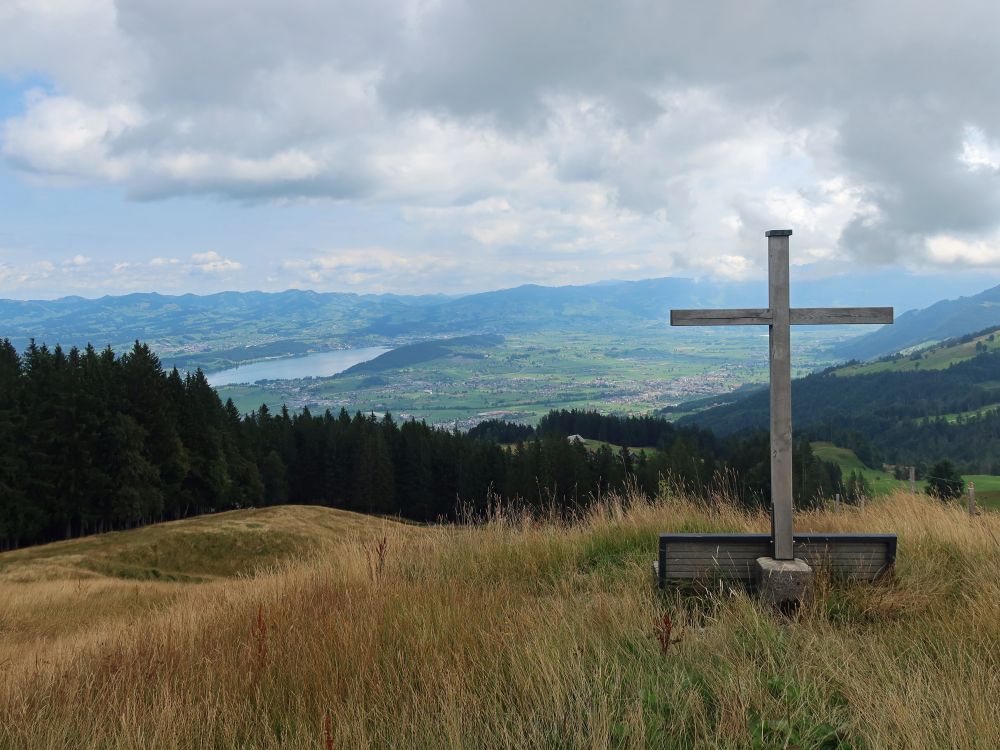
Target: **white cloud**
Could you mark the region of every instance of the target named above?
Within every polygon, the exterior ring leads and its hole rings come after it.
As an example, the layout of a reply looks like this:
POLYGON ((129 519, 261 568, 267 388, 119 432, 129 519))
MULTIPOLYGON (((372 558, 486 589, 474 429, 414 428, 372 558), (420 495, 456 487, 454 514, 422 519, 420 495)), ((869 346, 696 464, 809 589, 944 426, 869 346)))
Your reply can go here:
POLYGON ((1000 146, 989 141, 982 129, 972 126, 966 126, 959 160, 972 170, 983 168, 995 171, 1000 170, 1000 146))
POLYGON ((0 295, 23 297, 36 295, 59 296, 69 290, 75 293, 116 293, 153 290, 184 291, 189 290, 193 278, 212 278, 224 283, 237 279, 242 280, 238 275, 243 269, 242 264, 222 256, 214 251, 193 254, 186 262, 176 258, 156 256, 148 260, 95 260, 78 254, 62 262, 48 260, 8 263, 0 263, 0 295))
POLYGON ((927 242, 927 261, 931 266, 944 267, 950 266, 1000 269, 1000 234, 996 234, 984 239, 973 239, 944 235, 939 235, 929 238, 927 242))
POLYGON ((112 147, 115 139, 139 122, 141 116, 134 106, 125 103, 97 107, 67 96, 50 96, 36 90, 27 95, 25 116, 7 119, 0 134, 3 144, 3 153, 11 163, 35 173, 62 177, 116 180, 127 178, 130 173, 129 159, 115 154, 112 147))
POLYGON ((460 258, 445 255, 395 251, 377 247, 345 248, 327 250, 308 258, 292 258, 281 262, 282 275, 273 280, 284 286, 300 285, 341 288, 362 286, 371 291, 400 291, 409 292, 422 289, 428 279, 436 279, 455 271, 462 262, 460 258))
POLYGON ((196 253, 191 256, 191 262, 190 267, 193 271, 203 273, 224 273, 242 268, 242 264, 221 256, 216 251, 210 251, 202 253, 196 253))
MULTIPOLYGON (((1000 225, 1000 106, 992 92, 1000 54, 995 38, 1000 6, 975 3, 854 2, 793 6, 769 0, 756 5, 646 1, 624 4, 461 2, 454 0, 287 1, 11 0, 0 7, 6 42, 0 50, 0 75, 40 74, 45 81, 0 128, 3 157, 33 179, 119 185, 139 200, 203 194, 244 202, 328 200, 395 211, 409 223, 409 235, 389 241, 372 225, 371 249, 328 252, 299 247, 281 271, 315 284, 337 281, 364 289, 421 279, 433 289, 459 282, 483 289, 515 279, 588 281, 610 274, 637 277, 679 272, 741 278, 762 272, 765 228, 793 227, 795 262, 978 266, 994 257, 992 238, 1000 225)), ((244 256, 222 247, 184 260, 156 256, 145 265, 174 274, 225 276, 252 266, 244 256)), ((320 249, 330 240, 315 235, 307 244, 320 249)))

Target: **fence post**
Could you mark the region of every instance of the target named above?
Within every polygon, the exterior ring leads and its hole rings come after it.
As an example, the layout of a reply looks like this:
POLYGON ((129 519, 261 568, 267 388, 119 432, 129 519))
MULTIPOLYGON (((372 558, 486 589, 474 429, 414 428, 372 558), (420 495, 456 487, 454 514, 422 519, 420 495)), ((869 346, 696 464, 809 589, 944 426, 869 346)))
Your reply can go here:
POLYGON ((911 494, 916 494, 915 470, 915 466, 910 466, 909 470, 910 490, 911 494))
POLYGON ((836 493, 835 496, 835 513, 839 513, 840 507, 840 503, 841 497, 840 493, 836 493))
POLYGON ((975 516, 976 512, 975 497, 975 487, 973 482, 968 482, 968 509, 970 516, 975 516))

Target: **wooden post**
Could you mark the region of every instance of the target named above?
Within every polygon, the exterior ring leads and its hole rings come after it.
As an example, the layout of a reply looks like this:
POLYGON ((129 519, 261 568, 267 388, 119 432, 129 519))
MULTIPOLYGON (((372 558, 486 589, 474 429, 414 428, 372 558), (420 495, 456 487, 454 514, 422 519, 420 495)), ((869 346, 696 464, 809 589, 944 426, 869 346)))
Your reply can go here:
POLYGON ((968 509, 970 516, 976 516, 975 491, 975 487, 973 482, 968 482, 968 509))
POLYGON ((910 490, 911 494, 916 494, 915 469, 914 465, 909 467, 909 472, 910 490))
POLYGON ((790 360, 789 248, 790 230, 772 230, 765 233, 768 240, 770 333, 770 429, 772 508, 772 521, 774 541, 774 559, 779 560, 794 560, 793 540, 791 375, 790 360))
POLYGON ((839 513, 840 507, 840 503, 841 497, 840 493, 836 493, 835 496, 835 513, 839 513))

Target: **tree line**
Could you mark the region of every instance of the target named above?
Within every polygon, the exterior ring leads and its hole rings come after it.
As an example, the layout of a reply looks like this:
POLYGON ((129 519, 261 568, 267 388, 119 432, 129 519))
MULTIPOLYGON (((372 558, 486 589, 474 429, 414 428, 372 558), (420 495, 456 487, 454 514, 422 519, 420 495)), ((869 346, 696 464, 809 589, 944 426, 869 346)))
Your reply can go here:
MULTIPOLYGON (((537 429, 500 423, 467 433, 435 428, 416 421, 397 422, 389 415, 271 411, 265 405, 245 416, 229 401, 223 403, 200 370, 187 374, 165 369, 147 345, 138 343, 128 352, 49 348, 32 342, 21 355, 8 341, 0 342, 0 549, 65 538, 228 509, 284 503, 314 504, 425 521, 456 519, 459 513, 482 513, 498 500, 573 512, 609 492, 631 489, 652 496, 667 482, 695 493, 707 493, 722 481, 736 498, 753 505, 769 495, 769 450, 766 432, 719 440, 702 428, 674 428, 664 421, 606 416, 590 412, 552 412, 537 429), (647 447, 638 451, 606 444, 594 451, 565 439, 571 433, 647 447)), ((801 505, 838 490, 841 479, 838 469, 815 458, 806 442, 796 442, 796 496, 801 505)))
MULTIPOLYGON (((1000 473, 1000 392, 994 387, 1000 377, 1000 352, 980 352, 977 356, 943 369, 912 372, 887 371, 845 377, 829 370, 797 379, 792 383, 793 417, 798 433, 813 440, 827 440, 854 450, 864 463, 875 468, 884 464, 928 465, 947 458, 965 473, 1000 473), (942 415, 967 413, 971 415, 946 418, 942 415)), ((765 388, 741 400, 678 419, 679 425, 700 425, 723 435, 760 427, 768 424, 769 396, 765 388)))

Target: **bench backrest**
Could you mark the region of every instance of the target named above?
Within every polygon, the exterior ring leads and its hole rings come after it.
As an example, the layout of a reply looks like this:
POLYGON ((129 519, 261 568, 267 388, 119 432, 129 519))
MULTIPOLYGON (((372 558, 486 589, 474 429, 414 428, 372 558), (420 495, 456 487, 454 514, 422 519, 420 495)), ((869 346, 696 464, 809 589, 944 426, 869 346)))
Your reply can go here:
MULTIPOLYGON (((681 582, 717 578, 753 581, 756 576, 756 558, 773 555, 770 534, 739 534, 695 533, 691 534, 660 534, 657 577, 661 588, 669 582, 681 582)), ((828 569, 834 577, 875 580, 891 569, 895 561, 897 538, 891 534, 849 534, 799 533, 794 535, 795 556, 814 567, 828 569)))

